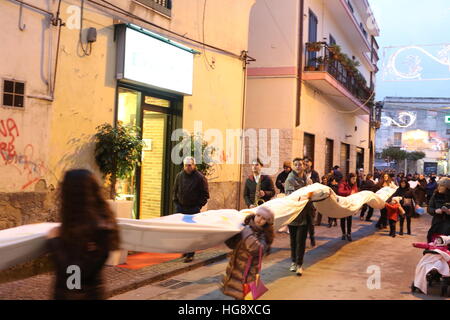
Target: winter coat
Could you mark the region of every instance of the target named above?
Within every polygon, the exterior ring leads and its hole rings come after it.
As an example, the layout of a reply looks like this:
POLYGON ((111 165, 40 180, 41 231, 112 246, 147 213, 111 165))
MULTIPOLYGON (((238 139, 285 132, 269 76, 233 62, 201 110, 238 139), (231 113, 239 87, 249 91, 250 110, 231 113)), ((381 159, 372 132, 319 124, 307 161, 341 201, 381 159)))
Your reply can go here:
POLYGON ((287 172, 283 170, 277 177, 276 182, 276 186, 280 191, 280 193, 285 193, 285 189, 283 185, 284 184, 288 176, 291 171, 287 172))
POLYGON ((194 171, 190 174, 188 174, 183 170, 176 176, 173 194, 173 200, 176 205, 179 205, 185 208, 202 207, 206 204, 209 198, 209 194, 208 183, 204 175, 197 170, 194 171))
POLYGON ((408 187, 407 188, 403 188, 399 187, 396 191, 390 198, 388 202, 394 197, 401 197, 400 205, 404 208, 406 216, 410 217, 414 215, 415 211, 415 196, 412 189, 408 187), (408 204, 406 203, 410 203, 410 205, 408 204))
POLYGON ((388 203, 386 203, 385 207, 387 211, 387 217, 389 220, 398 221, 398 219, 400 212, 400 204, 397 203, 392 205, 388 203))
POLYGON ((262 230, 255 226, 254 220, 251 220, 250 224, 245 226, 245 228, 237 235, 229 239, 225 242, 228 247, 233 250, 226 270, 226 274, 222 280, 221 289, 224 294, 239 300, 243 300, 243 278, 250 257, 252 257, 251 266, 249 270, 246 282, 247 283, 255 280, 258 272, 258 268, 260 247, 262 246, 263 254, 268 248, 264 234, 262 230))
POLYGON ((435 181, 428 183, 426 189, 426 193, 429 198, 433 195, 434 192, 437 187, 437 182, 435 181))
MULTIPOLYGON (((257 184, 253 175, 248 177, 245 183, 244 192, 244 199, 247 206, 253 205, 255 201, 255 196, 257 184)), ((266 202, 269 201, 275 194, 275 190, 273 182, 269 175, 260 175, 261 182, 260 186, 260 190, 265 192, 265 196, 261 198, 266 202)))
MULTIPOLYGON (((285 187, 286 195, 289 195, 299 189, 307 185, 306 180, 306 175, 299 176, 297 172, 293 170, 289 175, 285 183, 285 187)), ((315 211, 311 201, 310 200, 302 211, 289 225, 292 226, 304 226, 309 224, 307 223, 312 223, 315 211)))
POLYGON ((450 216, 444 213, 438 214, 435 211, 445 206, 450 209, 450 190, 447 190, 444 194, 437 192, 434 193, 429 202, 429 205, 427 209, 428 213, 433 216, 431 227, 428 232, 427 238, 430 243, 434 234, 446 235, 450 235, 450 216))
POLYGON ((352 186, 347 182, 345 181, 341 181, 338 186, 338 195, 341 196, 345 197, 349 196, 354 193, 356 193, 358 192, 358 188, 356 184, 352 186))
POLYGON ((414 190, 417 201, 419 205, 426 201, 425 200, 427 181, 424 179, 420 180, 418 180, 418 184, 416 188, 414 190))

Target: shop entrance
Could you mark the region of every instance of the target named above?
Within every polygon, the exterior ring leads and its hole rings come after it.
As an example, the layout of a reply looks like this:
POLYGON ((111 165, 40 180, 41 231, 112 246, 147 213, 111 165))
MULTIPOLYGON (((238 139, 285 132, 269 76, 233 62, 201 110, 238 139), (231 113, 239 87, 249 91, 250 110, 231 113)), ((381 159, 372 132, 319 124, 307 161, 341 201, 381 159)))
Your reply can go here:
POLYGON ((142 153, 142 162, 140 167, 136 169, 135 175, 128 179, 119 181, 118 186, 118 195, 134 201, 133 217, 141 219, 146 219, 163 216, 172 213, 171 193, 175 174, 180 170, 180 166, 174 165, 170 159, 172 145, 171 136, 172 130, 181 127, 181 101, 175 97, 166 96, 146 90, 139 90, 121 85, 118 89, 118 120, 126 124, 136 125, 141 129, 140 136, 145 144, 142 153))

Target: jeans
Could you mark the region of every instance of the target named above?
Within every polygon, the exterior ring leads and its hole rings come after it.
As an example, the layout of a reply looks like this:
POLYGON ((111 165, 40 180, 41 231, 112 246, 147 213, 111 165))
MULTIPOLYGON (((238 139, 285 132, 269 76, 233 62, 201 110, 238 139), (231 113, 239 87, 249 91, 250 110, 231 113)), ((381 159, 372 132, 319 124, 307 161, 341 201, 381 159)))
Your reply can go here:
POLYGON ((343 235, 347 234, 349 235, 351 234, 352 222, 352 216, 351 216, 344 218, 340 219, 341 229, 343 235), (346 230, 346 224, 347 226, 347 233, 346 230))
MULTIPOLYGON (((176 204, 176 213, 188 214, 189 215, 196 214, 200 212, 201 208, 200 206, 194 207, 184 207, 178 204, 176 204)), ((195 254, 195 252, 191 252, 183 254, 186 257, 191 257, 193 258, 195 254)))
POLYGON ((374 210, 374 209, 366 204, 364 204, 361 211, 360 217, 363 218, 368 208, 368 213, 366 219, 366 221, 369 221, 371 218, 373 214, 374 210))
POLYGON ((406 217, 407 223, 407 233, 410 234, 411 234, 411 216, 407 215, 401 215, 400 218, 400 232, 403 233, 403 227, 405 219, 406 217))
POLYGON ((289 229, 291 249, 291 256, 292 262, 296 263, 298 266, 302 266, 305 252, 307 235, 308 233, 308 225, 302 226, 292 226, 288 225, 289 229))

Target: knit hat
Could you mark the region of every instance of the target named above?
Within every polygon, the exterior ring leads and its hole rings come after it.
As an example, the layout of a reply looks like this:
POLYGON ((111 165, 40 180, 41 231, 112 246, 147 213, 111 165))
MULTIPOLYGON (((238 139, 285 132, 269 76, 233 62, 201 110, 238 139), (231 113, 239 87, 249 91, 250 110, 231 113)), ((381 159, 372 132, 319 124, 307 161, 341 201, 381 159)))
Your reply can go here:
POLYGON ((274 213, 268 208, 264 206, 259 206, 256 211, 256 215, 257 214, 263 217, 269 224, 273 224, 274 220, 274 213))
POLYGON ((450 178, 444 177, 445 178, 441 178, 438 182, 438 186, 445 186, 449 191, 450 189, 450 178))

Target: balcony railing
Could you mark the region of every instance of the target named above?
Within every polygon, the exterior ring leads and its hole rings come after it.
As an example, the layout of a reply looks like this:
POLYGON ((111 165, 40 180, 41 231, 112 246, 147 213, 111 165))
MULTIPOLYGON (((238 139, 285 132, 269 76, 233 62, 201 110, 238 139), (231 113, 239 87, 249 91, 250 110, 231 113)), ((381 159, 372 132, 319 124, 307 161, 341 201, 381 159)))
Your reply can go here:
POLYGON ((172 4, 172 0, 133 0, 144 5, 145 6, 169 16, 171 15, 172 4))
MULTIPOLYGON (((324 42, 317 42, 313 43, 306 43, 306 58, 305 71, 318 71, 327 72, 331 75, 351 93, 356 98, 363 103, 366 103, 371 95, 372 90, 367 86, 367 82, 364 77, 356 68, 356 62, 348 58, 345 54, 341 53, 339 47, 331 46, 324 42)), ((370 103, 366 106, 371 107, 370 103)))

